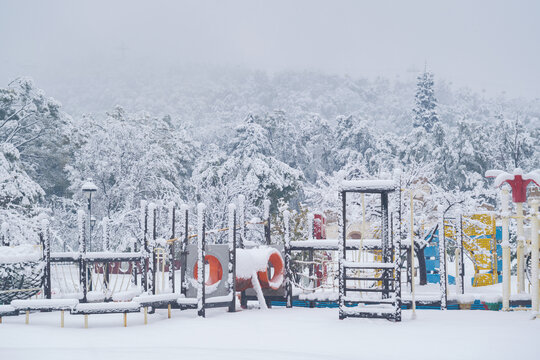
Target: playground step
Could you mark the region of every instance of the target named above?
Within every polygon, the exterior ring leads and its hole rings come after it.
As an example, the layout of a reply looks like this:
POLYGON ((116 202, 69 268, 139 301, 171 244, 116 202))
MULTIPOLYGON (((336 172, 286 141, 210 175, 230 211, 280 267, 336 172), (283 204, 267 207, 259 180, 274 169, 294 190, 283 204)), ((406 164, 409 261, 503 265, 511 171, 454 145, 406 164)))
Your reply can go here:
POLYGON ((349 316, 352 316, 364 314, 390 314, 392 315, 396 312, 394 306, 386 306, 383 304, 379 306, 354 307, 345 307, 340 310, 349 316))
POLYGON ((375 289, 371 288, 367 289, 361 288, 345 288, 345 291, 360 292, 382 292, 386 290, 380 289, 375 289))
POLYGON ((346 261, 342 261, 342 266, 345 268, 366 269, 394 269, 395 265, 394 263, 372 262, 364 262, 346 261))
POLYGON ((370 277, 345 277, 345 280, 358 280, 377 281, 395 281, 395 279, 391 278, 370 277))
POLYGON ((346 296, 344 298, 343 296, 343 301, 353 303, 375 304, 394 304, 396 300, 394 297, 389 298, 385 299, 364 299, 356 297, 346 296))

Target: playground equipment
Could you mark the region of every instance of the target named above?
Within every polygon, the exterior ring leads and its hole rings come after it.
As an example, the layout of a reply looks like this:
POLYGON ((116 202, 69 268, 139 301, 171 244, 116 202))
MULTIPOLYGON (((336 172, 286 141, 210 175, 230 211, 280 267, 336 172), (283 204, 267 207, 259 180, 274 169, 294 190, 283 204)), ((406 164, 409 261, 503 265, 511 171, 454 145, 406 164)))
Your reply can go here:
POLYGON ((237 231, 242 229, 237 227, 236 207, 232 204, 229 208, 229 227, 218 231, 228 231, 228 244, 207 244, 205 224, 204 205, 198 204, 197 234, 189 234, 188 219, 189 213, 186 206, 181 206, 184 228, 183 237, 175 238, 176 208, 172 203, 169 207, 171 222, 171 237, 166 243, 168 250, 158 247, 156 227, 156 206, 142 201, 141 210, 143 228, 141 234, 141 251, 130 252, 88 252, 86 248, 85 213, 81 210, 78 215, 79 235, 79 253, 51 253, 49 232, 43 228, 44 250, 38 261, 45 271, 39 281, 43 286, 43 299, 30 299, 5 302, 10 305, 0 305, 0 316, 12 316, 24 312, 28 319, 30 311, 60 311, 63 320, 64 311, 85 316, 85 326, 88 326, 88 314, 123 313, 126 326, 126 313, 144 311, 146 320, 148 309, 152 312, 157 308, 167 308, 170 316, 171 309, 197 309, 198 315, 204 317, 206 308, 225 307, 234 312, 236 305, 235 295, 237 282, 243 282, 244 290, 252 287, 278 289, 283 281, 283 261, 280 253, 274 249, 243 249, 238 263, 236 257, 237 231), (50 269, 59 263, 77 268, 78 273, 74 282, 75 293, 52 293, 52 279, 50 269), (130 285, 131 292, 118 291, 111 278, 115 276, 119 276, 130 285), (176 288, 174 265, 179 260, 181 264, 180 290, 176 288), (169 273, 167 286, 163 286, 166 267, 169 273), (180 252, 175 251, 176 242, 180 243, 180 252), (236 263, 240 264, 237 278, 236 263), (196 240, 195 244, 188 243, 191 239, 196 240), (268 267, 269 262, 272 268, 270 275, 268 267), (158 281, 161 269, 161 283, 158 281))
MULTIPOLYGON (((339 319, 350 317, 378 317, 400 322, 402 307, 429 306, 443 309, 456 308, 465 295, 464 255, 469 255, 475 265, 474 286, 497 284, 501 267, 497 258, 496 228, 493 214, 462 215, 458 209, 439 208, 437 224, 429 233, 429 241, 415 241, 413 232, 410 244, 401 242, 403 220, 401 210, 402 196, 401 183, 399 179, 347 181, 340 187, 341 208, 337 211, 339 236, 333 240, 326 237, 326 217, 321 213, 309 214, 307 240, 291 238, 291 214, 287 209, 283 213, 282 236, 271 236, 269 200, 263 203, 263 221, 245 222, 244 197, 229 206, 227 228, 206 230, 205 207, 202 203, 197 206, 196 232, 190 231, 188 206, 180 205, 180 217, 175 204, 168 204, 168 232, 158 237, 156 205, 141 202, 141 231, 139 239, 130 252, 111 251, 107 225, 104 229, 104 250, 99 252, 86 251, 88 217, 84 211, 78 213, 79 249, 74 253, 52 253, 47 223, 43 223, 40 246, 30 246, 34 251, 30 257, 18 259, 18 266, 35 269, 32 282, 12 282, 0 291, 0 317, 25 314, 27 324, 32 311, 60 311, 62 327, 65 313, 84 315, 86 327, 89 314, 122 314, 125 327, 128 313, 144 312, 144 320, 157 309, 167 309, 169 318, 173 309, 181 310, 194 309, 203 318, 208 308, 221 307, 235 312, 238 293, 243 307, 251 300, 257 300, 262 308, 282 304, 286 306, 339 307, 339 319), (439 286, 436 293, 415 294, 415 256, 420 270, 420 285, 427 282, 426 265, 432 259, 439 286), (449 245, 455 248, 456 269, 455 274, 456 294, 450 294, 447 258, 449 245), (365 197, 379 201, 369 219, 380 218, 380 223, 367 232, 365 197), (264 227, 264 244, 260 246, 249 240, 247 225, 264 227), (362 202, 362 226, 359 230, 351 219, 350 207, 362 202), (411 294, 402 297, 402 271, 408 272, 405 282, 411 283, 411 294), (216 234, 227 234, 226 243, 219 241, 216 234), (395 210, 390 213, 389 205, 391 195, 395 210), (424 258, 431 252, 434 259, 424 258), (298 278, 309 280, 302 284, 298 278), (42 298, 30 299, 34 294, 42 298), (215 241, 207 241, 210 235, 215 241)), ((529 263, 538 264, 538 203, 532 205, 529 219, 532 227, 529 263)), ((532 307, 538 309, 538 282, 532 281, 532 307)), ((508 240, 508 215, 503 221, 503 243, 508 240)), ((538 280, 538 266, 531 265, 530 278, 538 280)), ((509 275, 509 262, 503 268, 503 275, 509 275)), ((514 299, 513 303, 526 304, 526 299, 514 299)), ((0 268, 6 263, 0 250, 0 268)), ((510 299, 505 298, 505 310, 511 305, 510 299)))
POLYGON ((347 317, 381 317, 396 321, 401 321, 401 284, 400 255, 401 242, 399 233, 395 242, 391 240, 392 226, 389 222, 388 203, 388 195, 395 190, 396 184, 392 181, 367 181, 349 181, 343 183, 340 192, 342 207, 341 215, 338 219, 339 232, 339 257, 340 261, 339 268, 339 315, 341 320, 347 317), (347 260, 347 193, 373 193, 380 194, 381 200, 381 238, 382 262, 361 262, 347 260), (370 289, 350 287, 346 283, 351 280, 355 281, 370 280, 382 284, 380 289, 370 288, 370 289), (347 272, 351 269, 362 270, 380 270, 382 275, 375 277, 354 276, 347 272), (380 299, 366 299, 348 295, 347 292, 377 292, 381 294, 380 299), (346 304, 376 304, 376 307, 367 306, 361 307, 347 307, 346 304), (397 250, 394 254, 394 245, 397 250))
MULTIPOLYGON (((537 170, 524 175, 522 170, 518 168, 511 174, 498 170, 490 170, 486 172, 486 177, 495 178, 494 187, 501 187, 504 183, 508 183, 512 190, 512 199, 515 204, 516 215, 512 216, 509 210, 508 192, 505 188, 501 192, 502 235, 503 275, 503 310, 510 310, 511 270, 510 248, 509 235, 509 223, 510 219, 516 219, 517 227, 517 289, 518 293, 525 293, 525 255, 527 251, 531 252, 531 267, 536 273, 538 270, 538 260, 532 259, 538 252, 538 246, 533 243, 538 236, 537 231, 531 231, 531 240, 529 243, 525 240, 523 203, 526 203, 527 187, 531 182, 540 187, 540 174, 537 170)), ((532 298, 538 297, 538 276, 532 275, 531 284, 533 289, 532 298)), ((531 215, 529 216, 533 230, 537 223, 536 215, 537 209, 537 204, 531 208, 531 215)))
MULTIPOLYGON (((459 214, 454 218, 446 218, 444 225, 445 238, 453 244, 456 249, 454 254, 459 263, 460 268, 456 273, 463 272, 464 261, 463 256, 467 255, 473 264, 475 273, 471 281, 474 287, 491 285, 499 283, 502 278, 500 274, 502 263, 500 259, 500 246, 496 243, 500 238, 501 232, 497 230, 494 213, 483 213, 483 214, 463 215, 459 214)), ((428 244, 424 249, 426 277, 427 283, 439 283, 440 277, 438 272, 440 263, 439 250, 439 223, 431 230, 424 239, 428 244)), ((457 284, 462 287, 463 278, 457 279, 453 275, 448 275, 448 284, 457 284)))

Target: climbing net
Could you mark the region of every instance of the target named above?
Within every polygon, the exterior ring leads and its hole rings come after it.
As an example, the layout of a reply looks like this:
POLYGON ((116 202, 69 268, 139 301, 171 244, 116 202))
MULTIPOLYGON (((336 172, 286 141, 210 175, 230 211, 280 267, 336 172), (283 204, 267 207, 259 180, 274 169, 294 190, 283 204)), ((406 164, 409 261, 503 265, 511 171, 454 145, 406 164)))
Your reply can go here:
POLYGON ((41 291, 41 287, 43 283, 45 262, 41 261, 37 261, 35 262, 25 262, 0 264, 0 304, 9 304, 12 300, 29 298, 37 294, 41 291))

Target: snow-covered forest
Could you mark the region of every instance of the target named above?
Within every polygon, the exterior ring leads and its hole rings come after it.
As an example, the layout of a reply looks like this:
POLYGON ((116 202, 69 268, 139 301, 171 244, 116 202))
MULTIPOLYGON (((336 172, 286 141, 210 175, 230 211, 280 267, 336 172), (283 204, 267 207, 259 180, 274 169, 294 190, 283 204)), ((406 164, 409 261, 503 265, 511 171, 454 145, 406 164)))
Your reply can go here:
POLYGON ((137 210, 142 199, 193 204, 202 201, 209 206, 211 226, 223 225, 228 204, 243 193, 254 216, 263 199, 270 198, 275 213, 277 204, 286 204, 294 209, 326 210, 335 207, 338 182, 343 179, 389 177, 395 169, 401 169, 407 182, 430 183, 435 201, 462 201, 473 206, 496 203, 496 194, 483 174, 487 169, 540 168, 540 109, 538 101, 502 96, 493 97, 466 89, 458 89, 429 71, 419 73, 416 81, 381 78, 368 79, 309 72, 284 72, 272 74, 259 71, 207 67, 150 78, 108 78, 126 91, 116 93, 109 91, 107 82, 90 83, 87 90, 72 88, 65 99, 53 99, 30 78, 17 78, 0 88, 0 217, 2 242, 13 244, 35 240, 39 219, 51 217, 57 246, 73 246, 76 211, 85 204, 80 188, 85 179, 92 178, 98 188, 94 203, 96 219, 108 217, 113 225, 132 223, 133 227, 115 237, 120 242, 136 236, 137 210), (154 89, 152 93, 134 92, 138 82, 153 85, 139 88, 154 89))

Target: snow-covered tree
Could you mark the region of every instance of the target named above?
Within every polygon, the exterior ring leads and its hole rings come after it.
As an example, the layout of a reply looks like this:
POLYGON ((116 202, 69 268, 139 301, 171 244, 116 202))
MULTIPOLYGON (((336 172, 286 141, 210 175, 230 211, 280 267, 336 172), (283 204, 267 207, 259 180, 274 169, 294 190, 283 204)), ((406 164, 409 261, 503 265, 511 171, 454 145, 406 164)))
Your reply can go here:
POLYGON ((18 150, 11 143, 0 144, 0 243, 14 245, 25 243, 37 243, 38 239, 38 235, 39 223, 36 218, 40 216, 39 202, 43 199, 44 193, 43 189, 29 177, 23 168, 18 150))
POLYGON ((0 143, 10 143, 18 150, 23 164, 29 175, 40 184, 43 189, 49 194, 63 195, 69 184, 64 168, 72 159, 73 148, 77 142, 77 134, 73 127, 71 118, 62 111, 60 103, 53 99, 45 96, 44 92, 36 87, 31 79, 25 78, 18 78, 10 83, 8 87, 0 89, 0 143))
POLYGON ((98 189, 94 201, 96 214, 100 217, 108 217, 113 225, 132 224, 121 231, 127 231, 126 236, 136 236, 139 204, 142 199, 170 201, 179 199, 190 191, 184 184, 188 183, 194 161, 199 151, 198 146, 183 129, 177 130, 171 126, 168 118, 152 118, 145 114, 128 114, 118 106, 103 120, 86 119, 89 130, 83 146, 76 152, 74 164, 67 167, 72 184, 70 189, 74 194, 74 199, 83 205, 81 186, 88 178, 92 178, 98 189))
POLYGON ((192 180, 200 200, 211 194, 219 194, 213 200, 226 202, 216 206, 223 208, 229 203, 233 201, 238 195, 243 194, 250 205, 260 207, 264 199, 269 199, 276 205, 278 198, 288 201, 297 195, 303 178, 302 172, 276 159, 273 155, 273 149, 268 137, 268 131, 254 121, 253 117, 249 116, 244 123, 236 128, 236 133, 225 153, 213 148, 204 158, 197 167, 192 180))
POLYGON ((423 127, 427 132, 431 132, 435 124, 440 121, 436 110, 437 104, 437 100, 434 93, 434 86, 433 73, 426 71, 417 77, 417 88, 415 96, 415 106, 413 110, 414 116, 413 127, 423 127))

